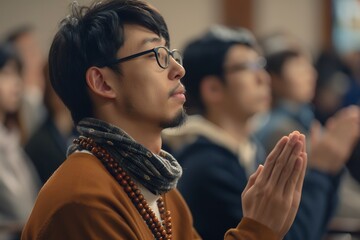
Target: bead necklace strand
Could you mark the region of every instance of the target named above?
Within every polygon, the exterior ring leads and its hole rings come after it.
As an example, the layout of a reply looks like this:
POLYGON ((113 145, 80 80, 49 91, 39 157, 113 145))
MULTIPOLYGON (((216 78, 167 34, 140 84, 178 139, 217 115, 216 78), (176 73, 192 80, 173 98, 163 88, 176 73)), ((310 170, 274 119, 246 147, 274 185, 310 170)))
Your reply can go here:
POLYGON ((150 207, 143 195, 131 178, 119 165, 110 155, 105 149, 95 143, 93 139, 81 136, 73 140, 74 144, 76 144, 81 148, 89 151, 100 160, 112 175, 122 187, 132 201, 135 206, 154 236, 158 240, 172 240, 172 231, 171 216, 170 211, 166 211, 164 202, 162 196, 157 200, 157 204, 159 209, 161 219, 164 223, 160 222, 156 216, 154 212, 150 207))

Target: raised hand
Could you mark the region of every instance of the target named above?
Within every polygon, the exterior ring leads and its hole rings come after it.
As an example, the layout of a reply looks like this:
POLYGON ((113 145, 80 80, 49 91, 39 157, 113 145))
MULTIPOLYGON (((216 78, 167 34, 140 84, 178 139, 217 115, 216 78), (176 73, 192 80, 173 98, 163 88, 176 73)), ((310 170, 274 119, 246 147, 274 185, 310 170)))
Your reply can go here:
POLYGON ((319 124, 315 124, 312 129, 311 136, 311 150, 309 159, 309 166, 316 169, 332 174, 337 174, 343 167, 347 160, 348 160, 354 146, 360 136, 360 108, 356 106, 351 106, 341 110, 334 116, 327 121, 325 128, 322 132, 320 129, 319 124))
POLYGON ((307 162, 307 156, 305 146, 305 136, 297 132, 293 132, 287 137, 282 137, 267 158, 264 166, 260 166, 255 173, 251 176, 247 185, 242 194, 243 208, 244 217, 250 218, 265 225, 278 234, 281 238, 286 234, 294 220, 298 209, 301 197, 301 193, 307 162))

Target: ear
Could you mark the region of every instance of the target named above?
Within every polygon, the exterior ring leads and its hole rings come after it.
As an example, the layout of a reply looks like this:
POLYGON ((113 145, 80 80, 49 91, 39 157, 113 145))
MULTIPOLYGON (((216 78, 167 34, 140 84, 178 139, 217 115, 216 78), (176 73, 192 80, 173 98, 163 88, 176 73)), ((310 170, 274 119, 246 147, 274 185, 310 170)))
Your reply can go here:
POLYGON ((200 92, 202 100, 203 101, 205 105, 210 104, 214 104, 218 103, 222 101, 225 93, 224 90, 224 84, 219 77, 215 76, 207 76, 201 81, 200 86, 200 92))
POLYGON ((94 94, 106 98, 110 98, 112 99, 116 97, 116 94, 113 89, 108 83, 105 76, 106 76, 106 70, 94 66, 89 68, 86 72, 86 81, 88 86, 94 94))

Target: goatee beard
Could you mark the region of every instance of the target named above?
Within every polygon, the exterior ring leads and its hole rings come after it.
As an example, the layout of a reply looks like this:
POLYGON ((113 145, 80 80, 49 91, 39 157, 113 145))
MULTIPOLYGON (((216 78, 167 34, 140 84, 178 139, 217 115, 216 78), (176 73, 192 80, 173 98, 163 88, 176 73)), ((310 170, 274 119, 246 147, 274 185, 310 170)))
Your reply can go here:
POLYGON ((185 122, 187 115, 185 109, 182 109, 173 119, 167 122, 160 123, 160 127, 163 129, 176 127, 180 126, 185 122))

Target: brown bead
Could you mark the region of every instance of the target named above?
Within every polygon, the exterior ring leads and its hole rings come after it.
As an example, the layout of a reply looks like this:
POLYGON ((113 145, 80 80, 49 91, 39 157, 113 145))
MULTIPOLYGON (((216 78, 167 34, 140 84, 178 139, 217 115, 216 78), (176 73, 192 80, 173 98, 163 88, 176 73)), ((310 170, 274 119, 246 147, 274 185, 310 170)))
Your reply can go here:
POLYGON ((139 211, 142 216, 146 214, 146 210, 144 209, 139 209, 139 211))
POLYGON ((144 220, 147 221, 150 219, 150 215, 149 214, 145 214, 145 216, 143 216, 144 220))
POLYGON ((158 201, 158 206, 160 207, 164 207, 164 202, 162 201, 158 201))
POLYGON ((159 228, 163 225, 160 223, 160 221, 156 223, 156 227, 159 228))
POLYGON ((127 181, 123 180, 121 180, 120 185, 122 186, 126 186, 127 185, 127 181))
POLYGON ((95 156, 97 154, 98 150, 98 148, 94 147, 93 147, 91 151, 91 154, 92 152, 95 156))
MULTIPOLYGON (((171 222, 170 211, 166 211, 164 202, 161 196, 157 202, 159 210, 161 219, 164 223, 164 227, 156 216, 154 212, 150 207, 139 189, 135 183, 122 167, 120 167, 118 163, 105 149, 100 146, 98 146, 92 138, 86 138, 81 136, 77 139, 74 139, 74 144, 78 144, 80 148, 85 149, 90 151, 100 160, 122 187, 136 207, 157 240, 171 240, 172 236, 172 226, 171 222)), ((128 156, 128 153, 122 153, 123 156, 128 156)))

